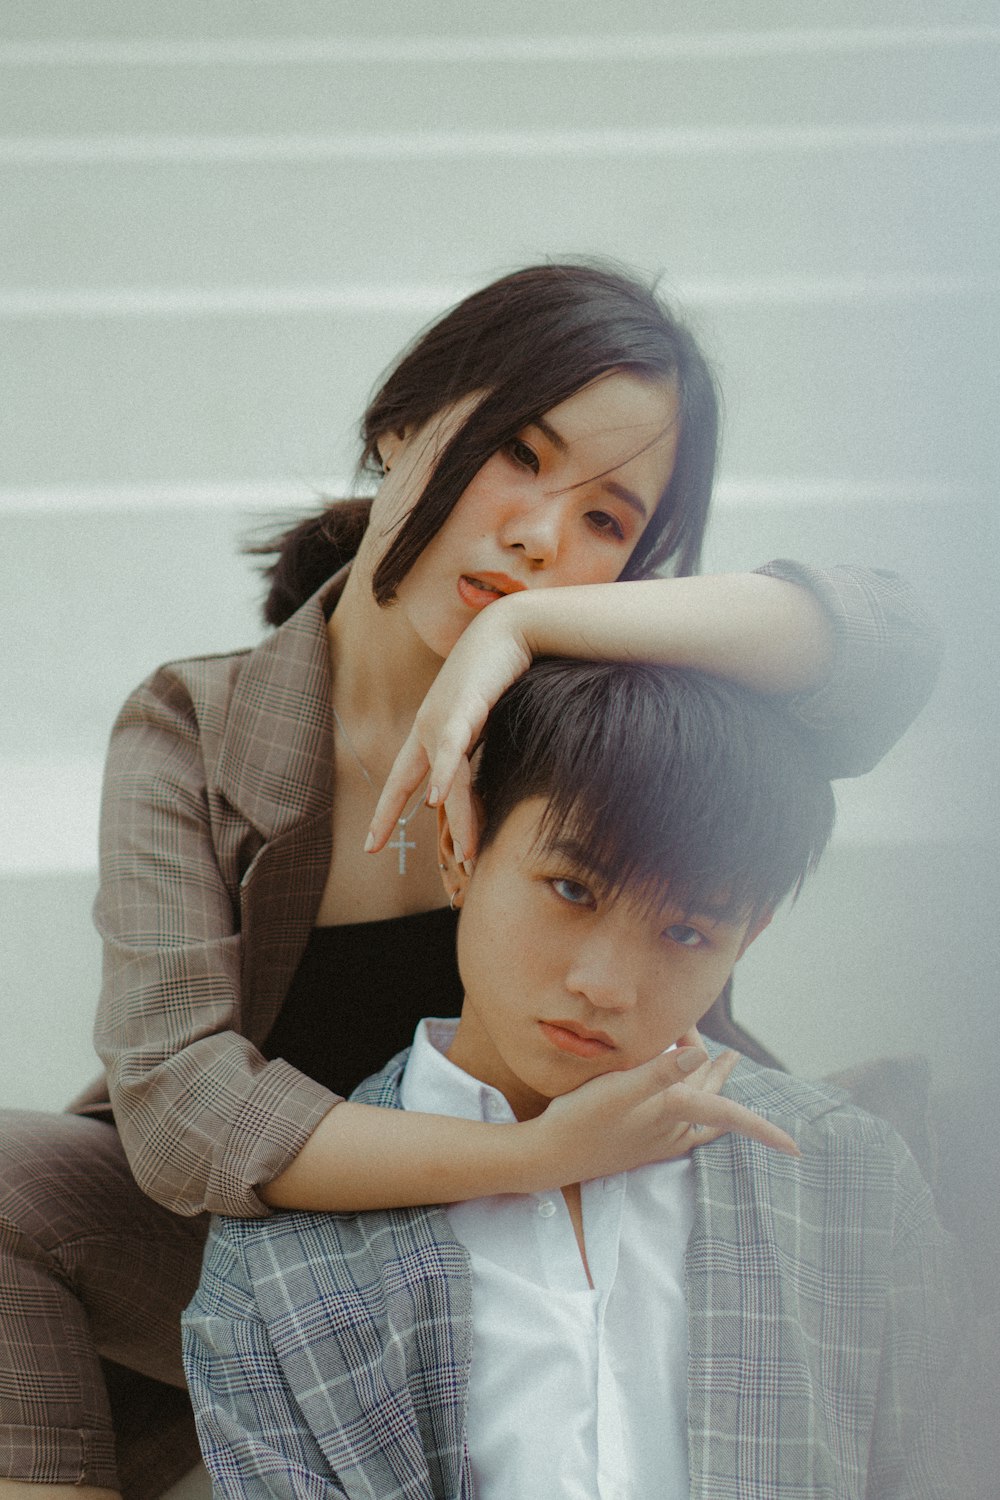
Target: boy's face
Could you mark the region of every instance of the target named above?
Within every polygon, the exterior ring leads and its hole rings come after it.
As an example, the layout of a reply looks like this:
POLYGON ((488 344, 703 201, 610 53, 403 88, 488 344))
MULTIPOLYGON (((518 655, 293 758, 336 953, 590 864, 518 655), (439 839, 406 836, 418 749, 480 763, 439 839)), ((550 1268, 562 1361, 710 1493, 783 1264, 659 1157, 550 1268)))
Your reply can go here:
MULTIPOLYGON (((702 1017, 721 991, 735 962, 764 923, 749 931, 747 922, 687 916, 665 905, 652 913, 626 892, 615 900, 604 897, 568 852, 537 842, 545 801, 539 797, 517 805, 479 858, 469 880, 450 860, 446 881, 463 896, 457 956, 465 993, 462 1014, 449 1056, 459 1067, 502 1091, 519 1119, 537 1116, 550 1100, 602 1073, 639 1066, 672 1045, 702 1017)), ((445 828, 441 859, 450 851, 445 828)))

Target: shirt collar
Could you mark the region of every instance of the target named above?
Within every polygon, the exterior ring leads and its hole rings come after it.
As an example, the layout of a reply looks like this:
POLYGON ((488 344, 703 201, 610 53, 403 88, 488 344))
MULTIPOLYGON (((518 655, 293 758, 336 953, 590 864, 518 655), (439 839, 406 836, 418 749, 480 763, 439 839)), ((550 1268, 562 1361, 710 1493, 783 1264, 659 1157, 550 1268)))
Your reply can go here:
POLYGON ((424 1018, 418 1025, 400 1085, 400 1097, 403 1108, 428 1113, 436 1113, 464 1119, 497 1123, 515 1123, 515 1117, 506 1099, 500 1091, 478 1080, 451 1062, 444 1054, 454 1038, 458 1023, 455 1019, 424 1018))

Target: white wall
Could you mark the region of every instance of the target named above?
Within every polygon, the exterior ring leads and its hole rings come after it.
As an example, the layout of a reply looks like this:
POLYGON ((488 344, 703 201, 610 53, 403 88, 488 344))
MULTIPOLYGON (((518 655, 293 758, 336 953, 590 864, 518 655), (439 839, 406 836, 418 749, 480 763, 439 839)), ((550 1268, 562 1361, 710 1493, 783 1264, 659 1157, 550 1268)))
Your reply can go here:
POLYGON ((559 254, 606 253, 663 275, 717 357, 728 401, 727 438, 708 566, 751 566, 776 554, 900 567, 922 587, 949 631, 948 662, 935 704, 872 777, 842 790, 842 829, 814 886, 743 962, 737 1012, 787 1063, 812 1073, 887 1051, 931 1050, 940 1084, 994 1076, 996 1049, 996 612, 994 602, 998 323, 998 9, 984 0, 833 0, 821 9, 786 0, 703 0, 698 3, 415 0, 408 5, 204 0, 8 0, 0 12, 0 703, 0 903, 3 1102, 57 1107, 94 1069, 88 1041, 100 961, 90 924, 100 760, 117 703, 158 660, 253 642, 260 585, 235 544, 263 512, 309 506, 315 488, 343 489, 351 466, 350 434, 375 376, 408 336, 464 291, 517 264, 559 254))

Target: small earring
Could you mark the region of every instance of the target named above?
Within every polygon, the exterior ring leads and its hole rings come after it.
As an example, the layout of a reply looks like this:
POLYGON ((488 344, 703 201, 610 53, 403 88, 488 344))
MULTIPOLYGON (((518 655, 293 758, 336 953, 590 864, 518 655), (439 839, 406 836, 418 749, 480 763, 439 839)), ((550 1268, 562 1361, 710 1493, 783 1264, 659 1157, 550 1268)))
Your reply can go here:
POLYGON ((446 872, 448 867, 446 863, 442 862, 439 862, 438 867, 440 872, 446 872))

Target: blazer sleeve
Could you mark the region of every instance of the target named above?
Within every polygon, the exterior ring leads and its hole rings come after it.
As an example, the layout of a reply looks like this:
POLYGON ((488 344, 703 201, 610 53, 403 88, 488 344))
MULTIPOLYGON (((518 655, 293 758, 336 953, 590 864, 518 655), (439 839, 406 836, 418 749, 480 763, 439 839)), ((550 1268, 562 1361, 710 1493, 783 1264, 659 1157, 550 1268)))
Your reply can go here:
POLYGON ((942 652, 941 633, 909 584, 892 572, 851 566, 823 570, 783 559, 765 564, 758 572, 800 584, 810 590, 826 612, 834 633, 834 661, 826 680, 815 689, 783 700, 788 712, 808 736, 825 774, 831 778, 855 776, 868 772, 897 741, 926 702, 936 681, 942 652))
MULTIPOLYGON (((238 1249, 227 1241, 224 1221, 212 1227, 201 1284, 182 1320, 182 1343, 185 1371, 204 1460, 212 1479, 214 1500, 333 1500, 348 1494, 337 1482, 289 1386, 238 1249)), ((308 1342, 304 1338, 297 1357, 305 1367, 309 1364, 308 1342)))
MULTIPOLYGON (((102 991, 94 1033, 97 1050, 107 1069, 110 1095, 123 1144, 139 1186, 157 1201, 185 1216, 207 1210, 251 1218, 271 1213, 256 1189, 271 1180, 296 1156, 337 1097, 281 1060, 267 1061, 246 1037, 240 987, 239 880, 220 869, 221 813, 211 806, 203 763, 203 733, 184 682, 164 668, 132 695, 115 724, 108 757, 101 817, 101 882, 94 915, 104 951, 102 991)), ((230 849, 226 861, 234 870, 239 861, 230 849)))

